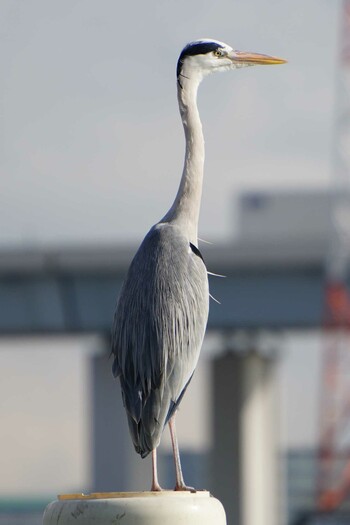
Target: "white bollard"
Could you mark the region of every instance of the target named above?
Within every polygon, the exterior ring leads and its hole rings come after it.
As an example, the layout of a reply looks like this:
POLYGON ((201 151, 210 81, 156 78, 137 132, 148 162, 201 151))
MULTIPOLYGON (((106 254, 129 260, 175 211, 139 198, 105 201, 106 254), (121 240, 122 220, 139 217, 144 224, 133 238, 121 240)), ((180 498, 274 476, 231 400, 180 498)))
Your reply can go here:
POLYGON ((99 493, 86 495, 80 494, 75 494, 59 496, 57 501, 50 503, 45 510, 43 520, 43 525, 76 525, 80 524, 87 525, 226 525, 226 518, 224 509, 221 503, 206 491, 186 492, 163 491, 161 492, 135 492, 99 493))

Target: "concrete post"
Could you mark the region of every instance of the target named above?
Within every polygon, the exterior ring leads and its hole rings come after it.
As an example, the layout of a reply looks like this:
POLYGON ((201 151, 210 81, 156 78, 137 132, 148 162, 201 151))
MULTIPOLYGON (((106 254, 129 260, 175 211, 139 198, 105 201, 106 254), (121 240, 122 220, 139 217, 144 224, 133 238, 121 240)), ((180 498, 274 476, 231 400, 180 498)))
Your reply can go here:
POLYGON ((229 353, 216 359, 213 364, 213 413, 214 445, 212 461, 212 491, 224 503, 229 525, 275 525, 278 520, 278 499, 276 487, 277 469, 277 446, 276 442, 277 432, 275 403, 276 399, 274 376, 274 359, 252 352, 242 354, 229 353))
POLYGON ((277 525, 278 517, 277 472, 277 449, 276 396, 274 377, 274 364, 272 359, 264 357, 256 353, 250 353, 244 359, 243 374, 243 398, 244 402, 241 415, 241 441, 242 445, 241 458, 242 502, 242 525, 277 525))
POLYGON ((109 525, 121 523, 125 525, 226 525, 225 512, 220 502, 205 491, 196 493, 184 492, 165 491, 161 492, 92 494, 88 496, 70 495, 62 496, 60 500, 50 503, 44 512, 43 525, 75 525, 79 523, 86 525, 109 525))

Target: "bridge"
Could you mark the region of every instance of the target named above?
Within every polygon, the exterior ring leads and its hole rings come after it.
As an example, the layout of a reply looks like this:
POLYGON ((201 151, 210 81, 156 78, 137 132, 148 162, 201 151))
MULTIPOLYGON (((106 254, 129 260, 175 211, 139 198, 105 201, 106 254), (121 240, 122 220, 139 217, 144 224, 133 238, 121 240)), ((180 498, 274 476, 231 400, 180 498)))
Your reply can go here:
MULTIPOLYGON (((64 333, 85 333, 96 332, 109 334, 117 296, 127 269, 136 248, 132 246, 100 247, 90 247, 37 250, 14 250, 2 251, 0 255, 0 335, 64 333)), ((250 243, 239 242, 223 246, 200 246, 209 271, 227 276, 223 278, 210 277, 210 292, 221 304, 211 303, 208 329, 265 328, 298 328, 318 326, 322 323, 324 261, 327 254, 327 243, 320 239, 308 242, 250 243)))

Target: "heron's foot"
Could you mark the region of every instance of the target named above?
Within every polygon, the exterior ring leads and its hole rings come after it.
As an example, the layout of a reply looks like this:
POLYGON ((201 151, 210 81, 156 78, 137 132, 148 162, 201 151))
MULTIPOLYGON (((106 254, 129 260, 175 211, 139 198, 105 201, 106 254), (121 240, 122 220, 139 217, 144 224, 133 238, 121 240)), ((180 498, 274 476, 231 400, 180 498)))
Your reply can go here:
POLYGON ((173 489, 176 491, 181 491, 196 492, 196 489, 193 487, 191 487, 184 484, 186 483, 182 483, 180 484, 176 484, 175 488, 173 489))
POLYGON ((163 491, 162 487, 160 486, 158 482, 153 482, 152 484, 151 491, 154 492, 159 492, 163 491))

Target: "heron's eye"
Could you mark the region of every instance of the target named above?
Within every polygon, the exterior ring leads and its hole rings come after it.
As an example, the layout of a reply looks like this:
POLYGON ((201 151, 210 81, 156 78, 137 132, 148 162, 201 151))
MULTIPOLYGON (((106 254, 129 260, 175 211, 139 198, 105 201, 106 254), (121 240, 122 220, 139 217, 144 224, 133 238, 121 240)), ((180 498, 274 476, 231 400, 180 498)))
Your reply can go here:
POLYGON ((221 49, 217 49, 213 52, 214 56, 219 57, 223 56, 223 53, 221 49))

